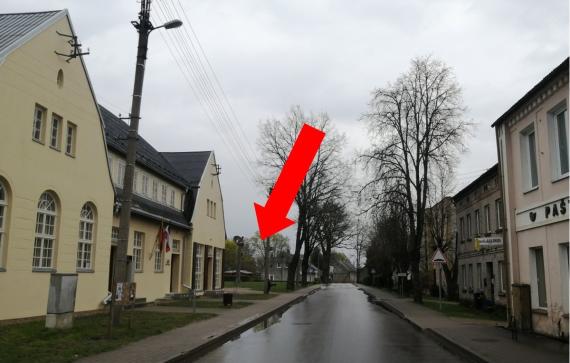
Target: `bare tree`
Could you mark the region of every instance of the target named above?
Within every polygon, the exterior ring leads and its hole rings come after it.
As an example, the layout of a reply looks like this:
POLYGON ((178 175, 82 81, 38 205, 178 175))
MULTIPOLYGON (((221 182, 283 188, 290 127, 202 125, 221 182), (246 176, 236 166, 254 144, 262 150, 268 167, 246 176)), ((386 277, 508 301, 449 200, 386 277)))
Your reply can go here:
POLYGON ((373 139, 373 147, 363 156, 368 170, 372 171, 372 179, 366 186, 375 190, 375 205, 389 204, 394 202, 403 203, 406 213, 409 232, 407 249, 409 254, 414 288, 414 301, 422 302, 422 285, 419 267, 421 239, 423 232, 428 195, 431 168, 441 165, 451 165, 455 159, 458 152, 462 150, 463 140, 470 124, 463 119, 464 108, 461 95, 461 90, 450 68, 440 61, 429 57, 420 57, 412 60, 410 69, 393 83, 374 91, 369 112, 363 116, 368 121, 370 133, 373 139))
POLYGON ((346 205, 335 198, 331 198, 323 203, 318 209, 315 226, 316 234, 316 238, 319 242, 320 250, 323 254, 322 273, 322 283, 329 284, 329 274, 331 258, 333 248, 341 248, 353 235, 351 228, 350 215, 346 209, 346 205))
POLYGON ((258 142, 261 152, 260 163, 263 169, 264 179, 259 182, 267 189, 271 187, 279 174, 302 127, 305 123, 325 132, 326 136, 298 192, 295 200, 298 210, 297 227, 294 253, 289 263, 288 270, 287 289, 294 289, 295 277, 300 257, 301 250, 304 246, 306 259, 303 263, 303 281, 306 281, 306 273, 310 253, 314 244, 314 234, 311 230, 315 206, 328 195, 338 187, 330 183, 331 176, 334 176, 345 140, 344 135, 339 134, 333 127, 330 119, 326 113, 305 115, 299 106, 292 108, 283 120, 274 119, 268 120, 260 125, 260 135, 258 142))

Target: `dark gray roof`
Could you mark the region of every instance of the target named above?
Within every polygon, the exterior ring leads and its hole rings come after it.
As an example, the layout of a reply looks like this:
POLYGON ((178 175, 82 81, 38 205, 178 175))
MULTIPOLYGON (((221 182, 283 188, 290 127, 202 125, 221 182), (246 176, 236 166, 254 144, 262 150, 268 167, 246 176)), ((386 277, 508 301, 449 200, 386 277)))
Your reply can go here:
MULTIPOLYGON (((172 224, 178 227, 189 229, 191 228, 182 211, 178 211, 169 207, 160 204, 137 195, 133 193, 133 200, 131 212, 143 217, 152 219, 162 221, 168 224, 172 224)), ((122 196, 123 190, 119 188, 116 188, 117 198, 120 202, 122 196)))
POLYGON ((22 13, 0 14, 0 54, 4 51, 10 48, 30 34, 35 29, 45 22, 49 21, 62 11, 59 10, 57 11, 34 12, 28 13, 22 13))
POLYGON ((465 195, 472 190, 486 181, 498 175, 498 163, 496 163, 473 181, 454 195, 452 199, 456 202, 465 195))
POLYGON ((197 151, 195 152, 165 152, 161 153, 191 185, 188 186, 199 186, 200 181, 205 170, 212 151, 197 151))
MULTIPOLYGON (((178 173, 165 157, 164 157, 145 140, 139 134, 139 141, 137 145, 137 163, 170 181, 180 186, 185 187, 189 185, 182 175, 178 173)), ((99 105, 105 126, 105 135, 108 148, 122 155, 126 155, 127 146, 128 126, 126 122, 116 116, 104 107, 99 105)))

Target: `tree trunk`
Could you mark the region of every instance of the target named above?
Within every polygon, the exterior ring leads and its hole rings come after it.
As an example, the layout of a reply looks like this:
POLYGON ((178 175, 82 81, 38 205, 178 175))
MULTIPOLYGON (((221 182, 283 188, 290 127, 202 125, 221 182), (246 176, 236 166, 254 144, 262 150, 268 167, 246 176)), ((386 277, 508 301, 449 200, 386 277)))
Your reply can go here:
POLYGON ((302 286, 307 286, 307 278, 309 263, 310 255, 311 251, 308 251, 307 245, 305 242, 305 252, 303 256, 301 267, 302 278, 301 279, 302 286))
POLYGON ((295 284, 297 269, 298 264, 300 256, 300 251, 303 244, 301 237, 302 227, 300 223, 302 213, 300 209, 299 214, 299 223, 297 227, 296 238, 295 250, 292 258, 288 266, 287 290, 295 290, 295 284))
POLYGON ((323 252, 323 260, 322 267, 323 265, 322 272, 322 277, 321 279, 323 284, 329 284, 330 282, 330 256, 331 258, 330 252, 324 251, 323 252))

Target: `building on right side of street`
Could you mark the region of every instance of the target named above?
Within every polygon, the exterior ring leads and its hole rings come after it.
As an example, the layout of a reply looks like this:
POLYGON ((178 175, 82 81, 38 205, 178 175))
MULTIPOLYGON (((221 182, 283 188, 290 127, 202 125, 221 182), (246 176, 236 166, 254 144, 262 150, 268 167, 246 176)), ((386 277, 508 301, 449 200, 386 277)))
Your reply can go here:
POLYGON ((457 217, 456 218, 458 229, 458 253, 459 273, 458 277, 459 295, 460 300, 473 300, 476 294, 483 294, 485 298, 495 304, 506 305, 506 287, 507 283, 504 273, 504 263, 502 230, 503 226, 501 190, 498 175, 498 165, 495 164, 454 196, 457 217))
POLYGON ((515 320, 518 328, 556 337, 568 337, 568 304, 569 284, 568 269, 569 228, 568 217, 569 213, 568 112, 568 87, 569 63, 567 58, 529 91, 492 124, 496 132, 500 172, 505 209, 505 227, 503 233, 505 252, 508 262, 507 271, 510 283, 508 294, 511 315, 515 320))

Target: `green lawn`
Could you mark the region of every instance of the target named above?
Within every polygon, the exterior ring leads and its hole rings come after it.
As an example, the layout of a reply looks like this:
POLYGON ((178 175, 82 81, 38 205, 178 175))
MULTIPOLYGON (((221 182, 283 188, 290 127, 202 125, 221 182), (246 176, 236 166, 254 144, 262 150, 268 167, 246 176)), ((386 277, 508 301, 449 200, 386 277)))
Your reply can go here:
POLYGON ((488 311, 478 310, 473 307, 468 306, 455 302, 442 301, 442 310, 439 309, 439 303, 437 300, 425 299, 424 298, 423 305, 431 309, 442 312, 444 314, 451 317, 455 317, 473 319, 480 319, 498 321, 506 321, 506 313, 504 308, 500 307, 495 307, 493 311, 488 311))
MULTIPOLYGON (((196 299, 196 307, 199 308, 242 308, 253 304, 252 302, 238 301, 234 301, 231 307, 224 306, 222 300, 208 300, 196 299)), ((171 302, 166 303, 163 305, 174 306, 180 306, 193 307, 193 304, 191 300, 183 299, 175 300, 171 302)))
MULTIPOLYGON (((264 291, 264 281, 242 281, 239 285, 240 288, 249 288, 253 290, 260 291, 264 291)), ((289 292, 286 288, 286 281, 279 281, 274 283, 275 285, 271 287, 271 292, 280 293, 289 292)), ((224 281, 224 288, 229 291, 231 289, 235 287, 235 281, 224 281)))
POLYGON ((123 322, 121 326, 113 329, 113 338, 107 338, 108 320, 108 315, 102 314, 76 318, 72 329, 66 330, 56 330, 46 329, 44 320, 5 326, 0 326, 0 362, 6 362, 15 363, 19 362, 50 363, 70 362, 79 358, 114 349, 131 342, 136 341, 148 336, 160 334, 169 330, 186 325, 193 322, 210 318, 216 314, 187 314, 146 312, 133 310, 122 313, 123 322), (128 329, 128 317, 132 313, 132 329, 128 329))

